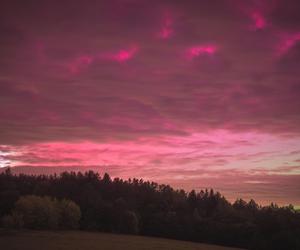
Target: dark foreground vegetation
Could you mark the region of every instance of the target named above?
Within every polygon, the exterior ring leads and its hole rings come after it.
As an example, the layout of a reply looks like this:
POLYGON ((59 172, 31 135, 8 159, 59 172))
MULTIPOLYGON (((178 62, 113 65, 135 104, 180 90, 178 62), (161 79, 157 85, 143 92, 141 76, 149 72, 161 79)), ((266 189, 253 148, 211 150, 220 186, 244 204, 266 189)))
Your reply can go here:
POLYGON ((0 231, 0 245, 2 250, 84 250, 240 250, 236 248, 225 247, 208 244, 197 243, 159 238, 127 235, 119 235, 95 232, 73 231, 62 231, 58 232, 52 231, 27 231, 0 231))
POLYGON ((268 249, 275 250, 279 249, 300 250, 300 213, 295 211, 292 206, 282 207, 273 204, 263 207, 259 206, 252 200, 248 202, 238 199, 234 204, 230 204, 220 193, 209 190, 187 193, 183 190, 175 190, 168 186, 136 179, 125 181, 116 177, 113 181, 107 173, 102 177, 92 171, 84 173, 63 173, 58 176, 44 176, 14 175, 8 170, 0 175, 0 216, 2 223, 2 227, 10 228, 47 229, 68 229, 95 230, 105 232, 133 234, 171 238, 181 240, 210 243, 261 250, 268 249))

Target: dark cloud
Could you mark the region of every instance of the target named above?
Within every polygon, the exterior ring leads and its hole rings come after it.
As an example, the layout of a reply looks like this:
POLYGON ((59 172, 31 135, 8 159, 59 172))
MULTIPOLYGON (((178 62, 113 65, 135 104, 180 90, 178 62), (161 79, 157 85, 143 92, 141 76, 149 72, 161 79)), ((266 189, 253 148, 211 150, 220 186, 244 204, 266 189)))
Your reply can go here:
MULTIPOLYGON (((298 1, 269 0, 259 1, 218 0, 206 1, 188 0, 184 1, 176 0, 148 1, 144 0, 82 1, 61 0, 27 1, 8 0, 0 2, 0 146, 0 167, 10 165, 76 165, 89 163, 89 159, 82 152, 94 156, 101 163, 109 165, 144 166, 139 168, 132 167, 130 173, 150 174, 152 167, 157 163, 161 171, 181 166, 183 170, 193 170, 206 165, 206 169, 228 168, 232 164, 235 169, 254 170, 253 161, 263 172, 282 164, 284 170, 278 172, 298 173, 298 166, 290 170, 284 162, 292 163, 299 158, 300 116, 300 72, 298 68, 300 60, 300 26, 299 17, 300 7, 298 1), (85 150, 86 142, 95 143, 104 147, 85 150), (78 155, 69 154, 71 147, 78 155), (65 152, 57 158, 56 152, 65 152), (36 150, 43 145, 44 151, 36 150)), ((183 171, 181 175, 190 175, 183 171)))

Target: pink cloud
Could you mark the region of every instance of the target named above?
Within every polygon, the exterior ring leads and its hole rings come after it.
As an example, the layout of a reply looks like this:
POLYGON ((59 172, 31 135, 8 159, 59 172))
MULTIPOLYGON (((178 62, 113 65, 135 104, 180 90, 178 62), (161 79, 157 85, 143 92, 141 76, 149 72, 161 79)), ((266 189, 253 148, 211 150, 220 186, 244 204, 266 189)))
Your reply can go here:
POLYGON ((71 73, 76 74, 87 68, 94 60, 94 57, 89 55, 81 55, 73 60, 69 63, 67 65, 68 69, 71 73))
POLYGON ((252 29, 256 30, 260 30, 266 28, 267 24, 267 22, 265 18, 262 14, 261 12, 257 11, 253 11, 250 15, 251 20, 252 18, 253 24, 251 26, 252 29))
MULTIPOLYGON (((299 5, 297 1, 284 2, 274 9, 270 1, 220 1, 218 9, 213 1, 126 1, 104 4, 100 0, 88 5, 83 1, 75 1, 71 13, 69 4, 60 4, 58 12, 54 1, 44 0, 48 3, 39 5, 28 3, 16 6, 12 1, 0 1, 2 13, 0 28, 1 45, 0 70, 0 142, 11 147, 8 154, 7 148, 0 148, 0 166, 32 165, 37 166, 108 166, 104 168, 119 177, 130 176, 159 179, 163 182, 181 180, 185 188, 196 188, 202 177, 221 178, 229 170, 238 175, 230 180, 240 181, 241 173, 258 174, 257 169, 265 170, 264 174, 282 174, 294 175, 298 173, 300 127, 299 56, 298 46, 300 41, 299 5), (288 55, 283 58, 274 58, 274 42, 279 55, 288 55), (272 25, 267 32, 249 32, 250 24, 252 30, 263 30, 272 25), (288 35, 276 36, 277 32, 284 32, 288 35)), ((277 193, 278 189, 269 189, 268 196, 277 193)), ((218 184, 211 179, 207 184, 212 186, 218 184)), ((238 191, 240 186, 232 187, 232 191, 238 191)))
POLYGON ((110 52, 100 53, 101 54, 97 57, 101 59, 115 61, 121 63, 131 60, 136 54, 138 51, 139 50, 137 46, 133 46, 127 49, 122 49, 118 51, 113 53, 110 52))
MULTIPOLYGON (((84 165, 95 165, 100 164, 121 165, 125 167, 130 165, 149 166, 156 167, 167 170, 181 167, 183 172, 193 169, 202 169, 203 173, 222 168, 221 175, 223 171, 229 168, 247 172, 257 172, 257 169, 272 173, 278 171, 278 165, 283 165, 286 161, 291 163, 300 158, 299 154, 291 155, 290 152, 294 152, 299 146, 298 139, 287 139, 284 143, 279 138, 268 135, 253 133, 234 133, 224 130, 200 133, 196 133, 189 136, 180 136, 146 137, 130 141, 114 140, 104 143, 100 143, 89 141, 73 142, 75 143, 61 142, 44 143, 32 144, 27 146, 5 147, 4 150, 8 155, 4 156, 3 160, 12 162, 12 166, 19 165, 29 165, 42 166, 54 164, 52 159, 55 159, 55 165, 72 165, 77 164, 84 165), (12 157, 7 153, 18 153, 12 157)), ((287 166, 284 168, 287 172, 296 173, 297 169, 291 169, 287 166)), ((141 168, 141 174, 145 177, 145 173, 141 168)))
POLYGON ((128 50, 120 50, 114 57, 116 61, 120 62, 124 62, 129 60, 136 54, 137 50, 137 49, 138 48, 134 47, 128 50))
POLYGON ((163 23, 160 31, 158 35, 160 39, 169 39, 174 33, 173 24, 173 20, 168 12, 167 14, 166 12, 164 19, 163 18, 163 23))
POLYGON ((300 32, 296 32, 298 33, 290 34, 286 34, 282 35, 281 41, 277 48, 277 51, 279 55, 283 55, 285 54, 297 44, 300 40, 300 32))
POLYGON ((192 58, 198 57, 202 55, 211 55, 215 54, 217 50, 217 46, 213 45, 199 45, 191 47, 187 50, 186 54, 189 59, 194 59, 192 58))
POLYGON ((88 68, 90 65, 98 59, 104 59, 109 60, 116 61, 120 63, 126 62, 134 57, 138 50, 138 46, 134 46, 128 49, 122 49, 115 53, 103 53, 97 56, 89 55, 83 55, 79 56, 71 61, 71 62, 67 63, 67 67, 70 73, 75 74, 77 74, 88 68))
POLYGON ((268 18, 272 12, 273 12, 277 5, 274 0, 273 2, 267 0, 267 1, 263 0, 255 1, 237 1, 239 0, 235 1, 235 8, 241 13, 248 19, 248 28, 253 31, 256 31, 265 29, 271 24, 271 20, 268 18))

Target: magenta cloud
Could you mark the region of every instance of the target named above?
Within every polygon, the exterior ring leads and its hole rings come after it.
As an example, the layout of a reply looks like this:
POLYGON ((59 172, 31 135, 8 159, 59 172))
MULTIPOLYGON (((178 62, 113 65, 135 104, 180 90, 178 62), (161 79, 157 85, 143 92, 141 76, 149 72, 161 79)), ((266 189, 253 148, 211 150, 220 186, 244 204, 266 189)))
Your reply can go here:
POLYGON ((196 45, 198 46, 193 46, 187 49, 187 56, 190 60, 191 59, 195 57, 198 57, 202 55, 211 55, 215 54, 217 50, 217 46, 213 45, 196 45))
POLYGON ((264 16, 258 11, 253 11, 250 16, 251 16, 251 18, 253 22, 252 28, 255 30, 258 30, 266 28, 267 24, 267 22, 264 16))
POLYGON ((139 47, 135 46, 131 48, 126 50, 125 49, 121 50, 115 54, 111 55, 110 59, 115 60, 119 62, 125 62, 129 60, 137 53, 138 49, 138 48, 139 47))
POLYGON ((295 192, 299 178, 300 118, 300 73, 299 69, 300 55, 300 6, 297 0, 256 1, 220 0, 217 8, 215 1, 180 0, 146 1, 126 0, 98 1, 88 4, 82 0, 74 1, 62 0, 58 2, 47 0, 43 1, 1 1, 0 45, 0 167, 26 167, 52 172, 46 167, 80 169, 90 166, 123 177, 135 176, 169 183, 188 189, 216 185, 220 191, 266 200, 274 194, 274 201, 300 203, 295 192), (289 187, 280 192, 278 186, 287 183, 289 187), (291 191, 293 195, 282 199, 282 193, 291 191))
POLYGON ((285 34, 281 35, 281 37, 278 48, 278 54, 282 56, 283 55, 287 53, 299 42, 300 42, 300 32, 296 32, 298 33, 289 34, 285 34))
POLYGON ((91 56, 85 55, 81 55, 83 56, 80 56, 75 59, 67 65, 68 68, 71 73, 78 73, 82 70, 90 65, 94 60, 95 59, 91 56))
POLYGON ((170 13, 168 12, 167 11, 164 15, 162 23, 161 28, 158 35, 160 39, 168 39, 173 36, 174 32, 174 27, 173 29, 174 22, 173 18, 172 18, 170 13))

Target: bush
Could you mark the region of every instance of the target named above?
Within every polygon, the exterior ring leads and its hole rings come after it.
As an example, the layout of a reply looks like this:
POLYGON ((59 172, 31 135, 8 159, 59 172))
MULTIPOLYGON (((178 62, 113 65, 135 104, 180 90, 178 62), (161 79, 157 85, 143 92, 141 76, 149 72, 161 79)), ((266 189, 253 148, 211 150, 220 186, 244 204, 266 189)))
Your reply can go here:
POLYGON ((79 206, 72 201, 66 200, 59 201, 56 199, 51 198, 47 196, 42 197, 31 195, 21 197, 15 204, 15 207, 11 215, 7 215, 2 218, 2 223, 3 227, 8 228, 14 228, 16 229, 24 227, 30 229, 75 229, 79 227, 79 221, 81 216, 81 212, 79 206))
POLYGON ((58 229, 58 224, 59 212, 56 200, 49 197, 42 197, 31 195, 27 196, 23 196, 16 202, 14 212, 21 215, 23 218, 25 228, 34 229, 58 229))
POLYGON ((60 202, 59 203, 60 213, 60 217, 59 224, 60 228, 67 229, 77 229, 79 226, 79 221, 81 217, 81 213, 80 208, 77 204, 72 201, 64 199, 60 202))

